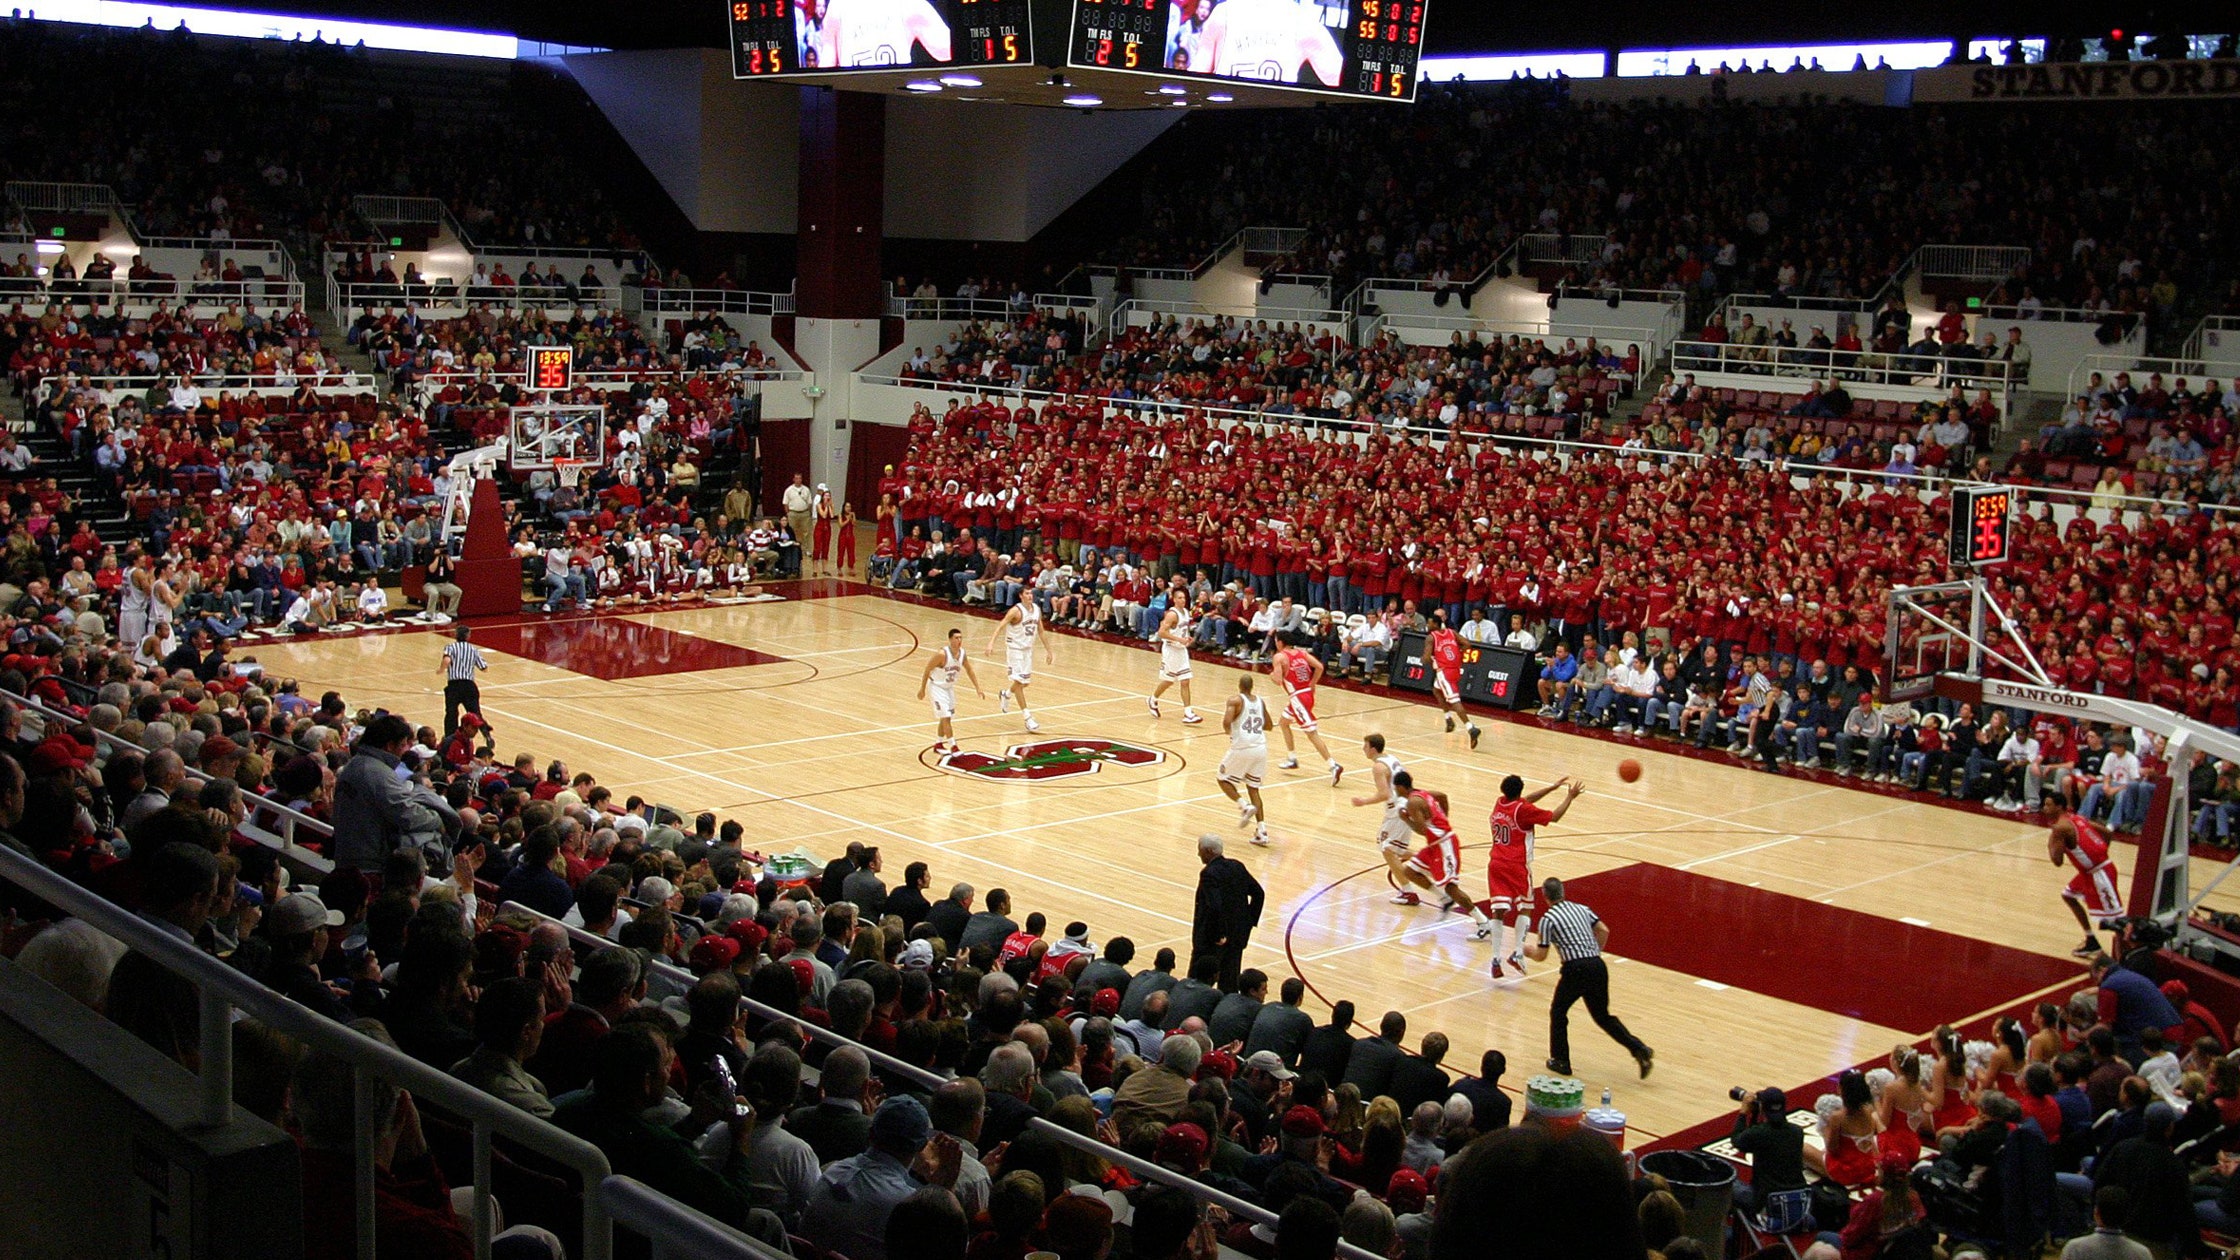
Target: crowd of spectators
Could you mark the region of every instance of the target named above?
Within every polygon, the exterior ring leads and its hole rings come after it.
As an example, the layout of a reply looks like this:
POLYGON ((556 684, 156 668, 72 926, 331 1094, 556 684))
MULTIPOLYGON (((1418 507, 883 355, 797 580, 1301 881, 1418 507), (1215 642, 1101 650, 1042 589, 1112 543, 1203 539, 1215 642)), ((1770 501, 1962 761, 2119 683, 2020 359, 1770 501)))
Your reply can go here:
MULTIPOLYGON (((252 672, 197 673, 135 664, 93 632, 56 620, 53 643, 8 657, 0 688, 43 696, 68 677, 54 717, 0 702, 0 845, 47 864, 291 998, 600 1147, 617 1171, 801 1256, 1017 1256, 1038 1248, 1067 1256, 1331 1258, 1340 1238, 1394 1258, 1471 1256, 1482 1220, 1542 1193, 1626 1207, 1621 1219, 1580 1219, 1574 1227, 1643 1256, 1624 1168, 1606 1142, 1513 1128, 1499 1050, 1458 1076, 1444 1065, 1448 1039, 1386 1012, 1374 1036, 1357 1034, 1349 1001, 1317 1020, 1301 984, 1248 969, 1222 988, 1218 954, 1189 960, 1015 909, 1006 890, 937 885, 924 862, 892 874, 878 849, 855 843, 805 880, 764 859, 738 822, 679 817, 528 752, 500 756, 492 730, 470 715, 449 735, 252 672), (282 805, 333 820, 326 874, 301 887, 243 830, 282 805), (1125 1166, 1120 1151, 1268 1210, 1276 1225, 1231 1216, 1125 1166)), ((336 1255, 354 1231, 350 1065, 249 1018, 235 1024, 237 1101, 301 1140, 307 1245, 336 1255)), ((5 886, 16 958, 188 1067, 198 1062, 200 1016, 190 987, 121 945, 5 886)), ((473 1254, 461 1193, 473 1167, 459 1121, 400 1095, 384 1085, 375 1187, 378 1242, 435 1257, 473 1254)), ((537 1192, 535 1179, 511 1182, 502 1254, 552 1256, 572 1229, 573 1197, 537 1192)))
POLYGON ((1582 417, 1608 417, 1645 368, 1640 346, 1615 347, 1591 338, 1548 339, 1455 332, 1446 344, 1411 346, 1390 332, 1355 346, 1329 326, 1225 316, 1167 317, 1117 330, 1100 345, 1067 355, 1058 345, 1061 335, 1078 345, 1077 332, 1031 319, 1004 326, 977 324, 961 329, 932 353, 915 346, 902 375, 910 378, 1010 390, 1043 390, 1115 401, 1211 406, 1357 427, 1466 432, 1514 431, 1528 417, 1562 418, 1574 429, 1582 417))
POLYGON ((21 120, 0 160, 0 174, 11 180, 86 182, 111 185, 143 234, 216 239, 283 238, 301 259, 320 238, 351 239, 349 199, 361 193, 440 197, 479 244, 635 249, 637 242, 601 194, 598 179, 569 159, 573 147, 515 82, 459 76, 458 94, 440 103, 422 98, 408 63, 340 44, 199 37, 184 30, 124 30, 36 21, 0 21, 0 103, 21 120), (66 96, 72 107, 59 115, 39 104, 66 96))
POLYGON ((2159 101, 2051 116, 2018 108, 1920 105, 1897 110, 1837 103, 1693 106, 1570 102, 1560 81, 1490 85, 1424 85, 1413 110, 1401 115, 1382 107, 1189 116, 1133 166, 1131 191, 1111 198, 1127 218, 1097 262, 1172 267, 1194 261, 1247 225, 1306 228, 1306 240, 1269 271, 1331 275, 1339 295, 1367 277, 1399 277, 1457 286, 1471 282, 1523 233, 1607 239, 1598 256, 1568 268, 1573 287, 1676 288, 1707 299, 1729 293, 1862 299, 1875 294, 1915 248, 1928 243, 2026 245, 2035 258, 1988 299, 1993 308, 2066 307, 2148 319, 2158 336, 2181 332, 2198 315, 2228 303, 2234 255, 2217 222, 2231 176, 2199 173, 2225 122, 2219 107, 2159 101), (2137 148, 2133 138, 2149 127, 2161 139, 2114 176, 2097 155, 2137 148), (1344 179, 1291 178, 1301 153, 1344 179), (2186 196, 2204 177, 2220 191, 2186 196))

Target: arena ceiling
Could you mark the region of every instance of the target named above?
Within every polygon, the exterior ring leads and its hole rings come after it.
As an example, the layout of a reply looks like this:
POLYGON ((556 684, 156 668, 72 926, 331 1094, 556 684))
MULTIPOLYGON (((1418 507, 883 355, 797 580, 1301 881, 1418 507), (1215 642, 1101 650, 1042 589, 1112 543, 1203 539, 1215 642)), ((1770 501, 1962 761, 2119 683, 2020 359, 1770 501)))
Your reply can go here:
MULTIPOLYGON (((1788 0, 1731 0, 1704 6, 1632 0, 1585 6, 1510 4, 1487 0, 1432 0, 1427 52, 1436 54, 1883 39, 1971 38, 2012 33, 2098 35, 2114 27, 2147 32, 2221 33, 2239 25, 2229 0, 2153 0, 2149 4, 2088 2, 2056 6, 2012 0, 1984 0, 1968 7, 1964 21, 1947 0, 1888 0, 1872 6, 1808 6, 1788 0)), ((222 6, 495 31, 551 42, 622 48, 728 45, 723 0, 647 0, 623 6, 608 0, 297 0, 291 3, 222 6)))

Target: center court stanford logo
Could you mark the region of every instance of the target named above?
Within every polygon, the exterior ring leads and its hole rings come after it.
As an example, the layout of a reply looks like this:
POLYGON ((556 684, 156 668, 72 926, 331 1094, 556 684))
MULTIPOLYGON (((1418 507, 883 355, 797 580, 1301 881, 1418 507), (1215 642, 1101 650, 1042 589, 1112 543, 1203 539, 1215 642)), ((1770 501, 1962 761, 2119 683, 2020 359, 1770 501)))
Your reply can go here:
POLYGON ((942 768, 991 780, 1042 782, 1100 773, 1106 764, 1142 769, 1162 764, 1168 756, 1163 751, 1102 738, 1057 738, 1010 746, 1000 755, 975 751, 956 751, 943 756, 939 763, 942 768))

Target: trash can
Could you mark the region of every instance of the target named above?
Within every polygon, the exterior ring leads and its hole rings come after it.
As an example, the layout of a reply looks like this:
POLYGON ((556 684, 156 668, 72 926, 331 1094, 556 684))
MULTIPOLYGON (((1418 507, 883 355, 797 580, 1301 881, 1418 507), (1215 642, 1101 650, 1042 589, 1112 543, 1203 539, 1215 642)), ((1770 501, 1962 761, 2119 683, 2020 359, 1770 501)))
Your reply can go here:
POLYGON ((1733 1203, 1733 1192, 1737 1174, 1735 1166, 1727 1160, 1698 1151, 1659 1151, 1643 1155, 1638 1163, 1643 1174, 1653 1173, 1664 1178, 1685 1213, 1687 1234, 1697 1240, 1708 1256, 1724 1256, 1726 1221, 1733 1203))

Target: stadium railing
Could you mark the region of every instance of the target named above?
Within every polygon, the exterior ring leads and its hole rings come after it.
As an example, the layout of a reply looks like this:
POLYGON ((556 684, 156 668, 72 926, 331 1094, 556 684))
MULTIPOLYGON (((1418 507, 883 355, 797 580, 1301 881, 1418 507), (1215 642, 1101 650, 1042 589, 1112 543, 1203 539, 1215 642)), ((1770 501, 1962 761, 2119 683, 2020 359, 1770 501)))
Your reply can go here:
MULTIPOLYGON (((573 384, 611 390, 624 389, 638 382, 675 382, 698 376, 762 383, 773 382, 804 382, 813 379, 810 373, 792 369, 762 368, 675 368, 663 367, 609 371, 586 370, 573 373, 573 384)), ((526 369, 509 372, 482 372, 461 371, 421 374, 417 379, 436 392, 452 384, 464 387, 486 379, 495 382, 526 381, 526 369)))
MULTIPOLYGON (((377 389, 375 378, 366 373, 351 371, 268 374, 207 371, 182 377, 201 390, 290 392, 303 383, 322 391, 365 392, 377 389)), ((181 378, 167 375, 80 376, 79 383, 109 394, 139 393, 181 378)))
POLYGON ((1009 322, 1027 313, 1053 311, 1081 318, 1093 327, 1097 322, 1098 304, 1094 298, 1051 293, 1037 293, 1025 305, 1014 305, 1009 299, 990 297, 977 298, 889 296, 886 309, 888 317, 920 320, 1009 322))
POLYGON ((2028 247, 2014 246, 1975 246, 1936 244, 1925 244, 1915 252, 1912 262, 1913 272, 1924 279, 1952 279, 1993 282, 2009 279, 2034 261, 2035 251, 2028 247))
POLYGON ((784 293, 730 289, 682 289, 631 285, 624 288, 623 309, 629 310, 634 299, 638 309, 648 313, 681 316, 693 316, 708 312, 729 314, 773 316, 791 314, 795 312, 795 294, 789 291, 784 293))
POLYGON ((689 1208, 634 1179, 614 1174, 600 1182, 597 1195, 615 1226, 643 1236, 649 1244, 650 1260, 794 1260, 790 1256, 689 1208))
POLYGON ((2213 347, 2213 353, 2221 356, 2204 360, 2181 357, 2173 358, 2118 354, 2093 354, 2080 359, 2067 375, 2065 399, 2072 399, 2085 392, 2092 374, 2100 374, 2105 382, 2112 382, 2117 373, 2130 373, 2135 386, 2143 386, 2147 375, 2160 374, 2167 380, 2174 378, 2200 378, 2212 382, 2240 376, 2240 339, 2232 345, 2213 347))
MULTIPOLYGON (((1054 1140, 1123 1167, 1136 1177, 1181 1189, 1205 1203, 1224 1208, 1234 1219, 1274 1227, 1276 1214, 1089 1137, 1038 1118, 1029 1124, 1054 1140)), ((928 1089, 937 1089, 952 1079, 912 1064, 750 998, 741 997, 741 1008, 768 1020, 786 1020, 797 1025, 806 1036, 836 1048, 849 1047, 861 1051, 875 1070, 904 1078, 928 1089)), ((599 948, 615 947, 613 941, 577 926, 569 925, 524 905, 508 901, 499 908, 500 916, 561 925, 575 942, 599 948)), ((697 981, 690 971, 657 957, 649 963, 650 973, 664 983, 660 986, 649 985, 649 997, 657 986, 673 994, 683 994, 697 981)), ((1382 1260, 1373 1253, 1343 1243, 1338 1254, 1350 1260, 1382 1260)))
POLYGON ((106 184, 21 180, 10 180, 0 189, 8 201, 27 213, 91 214, 104 212, 121 213, 121 206, 111 187, 106 184))
POLYGON ((1672 345, 1672 372, 1742 378, 1768 376, 1801 380, 1836 378, 1847 382, 1942 391, 1956 385, 1966 389, 1986 389, 2011 393, 2012 364, 1966 356, 1939 356, 1754 345, 1683 340, 1672 345))
POLYGON ((1343 311, 1331 309, 1257 307, 1245 304, 1234 305, 1168 301, 1153 299, 1132 299, 1115 305, 1110 318, 1110 326, 1116 336, 1124 328, 1143 325, 1172 316, 1179 320, 1232 318, 1249 323, 1257 322, 1332 325, 1342 338, 1352 341, 1343 311))
POLYGON ((1574 323, 1553 315, 1546 321, 1520 321, 1388 312, 1375 318, 1361 333, 1359 344, 1371 344, 1382 329, 1411 329, 1447 332, 1475 332, 1501 337, 1514 335, 1559 343, 1564 340, 1595 339, 1600 345, 1621 349, 1631 344, 1640 347, 1644 372, 1674 344, 1670 320, 1657 326, 1574 323))
POLYGON ((359 311, 393 308, 421 311, 438 308, 518 310, 536 308, 551 310, 601 309, 619 311, 624 289, 619 286, 584 287, 571 285, 537 287, 470 285, 467 281, 443 278, 416 285, 359 282, 330 284, 330 311, 346 326, 359 311))
POLYGON ((2189 336, 2181 349, 2180 357, 2196 361, 2221 362, 2227 359, 2240 359, 2240 315, 2211 315, 2204 318, 2189 336))
POLYGON ((165 971, 196 986, 200 1001, 199 1075, 202 1123, 217 1127, 231 1121, 233 1105, 233 1020, 238 1010, 313 1048, 350 1062, 357 1087, 355 1142, 356 1251, 360 1257, 375 1258, 375 1147, 388 1113, 376 1114, 371 1087, 376 1079, 387 1081, 471 1124, 476 1178, 472 1202, 478 1260, 487 1260, 489 1225, 495 1218, 489 1189, 493 1138, 500 1135, 575 1172, 583 1184, 583 1253, 586 1260, 610 1260, 613 1240, 604 1194, 594 1192, 613 1170, 601 1150, 499 1099, 287 999, 231 965, 51 871, 31 857, 0 848, 0 877, 113 937, 165 971))

